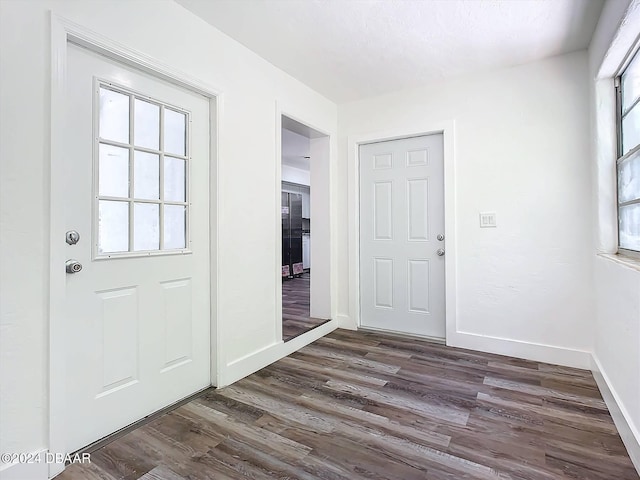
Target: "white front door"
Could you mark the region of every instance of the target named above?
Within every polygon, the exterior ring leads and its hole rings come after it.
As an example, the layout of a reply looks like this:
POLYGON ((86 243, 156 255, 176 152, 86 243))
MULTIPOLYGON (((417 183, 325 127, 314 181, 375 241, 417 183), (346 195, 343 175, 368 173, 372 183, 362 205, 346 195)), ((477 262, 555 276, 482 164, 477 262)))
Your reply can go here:
POLYGON ((204 97, 71 44, 68 50, 65 211, 67 231, 80 234, 77 244, 67 244, 66 239, 54 239, 54 248, 64 249, 66 259, 77 260, 83 269, 66 275, 66 429, 67 451, 74 451, 184 397, 210 385, 209 136, 209 101, 204 97))
POLYGON ((361 325, 365 327, 437 338, 445 338, 444 189, 443 138, 441 134, 368 144, 360 146, 360 287, 361 325))

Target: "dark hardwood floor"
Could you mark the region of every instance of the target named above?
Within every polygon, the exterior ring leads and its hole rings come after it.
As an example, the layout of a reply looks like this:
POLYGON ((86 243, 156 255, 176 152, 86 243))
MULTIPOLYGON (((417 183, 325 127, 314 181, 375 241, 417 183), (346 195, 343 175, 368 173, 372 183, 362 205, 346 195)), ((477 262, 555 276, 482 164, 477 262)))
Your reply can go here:
POLYGON ((60 476, 60 480, 119 479, 316 479, 468 480, 475 479, 551 480, 556 479, 637 480, 638 478, 590 372, 441 346, 410 338, 339 330, 227 388, 206 391, 203 395, 92 453, 92 464, 73 464, 60 476))
POLYGON ((283 281, 282 288, 283 341, 287 341, 300 335, 328 321, 329 320, 318 319, 310 317, 310 273, 305 273, 299 277, 283 281))

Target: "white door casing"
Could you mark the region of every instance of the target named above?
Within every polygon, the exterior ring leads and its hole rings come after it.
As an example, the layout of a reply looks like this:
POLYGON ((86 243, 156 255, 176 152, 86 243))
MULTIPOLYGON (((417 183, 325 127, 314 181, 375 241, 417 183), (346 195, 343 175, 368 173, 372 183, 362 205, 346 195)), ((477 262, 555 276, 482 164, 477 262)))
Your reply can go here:
MULTIPOLYGON (((78 260, 84 266, 80 272, 66 275, 67 367, 66 372, 66 451, 74 451, 210 384, 209 152, 210 144, 209 99, 77 46, 69 44, 67 62, 67 111, 65 172, 67 180, 64 193, 66 229, 79 231, 80 241, 75 245, 67 245, 63 239, 52 239, 52 248, 63 249, 66 257, 78 260), (124 194, 109 191, 107 197, 120 206, 125 204, 136 235, 129 235, 129 244, 145 250, 121 253, 103 252, 98 246, 98 235, 109 235, 115 231, 112 225, 98 229, 99 199, 104 199, 99 177, 101 144, 98 138, 98 110, 104 106, 99 94, 101 85, 124 95, 128 94, 163 105, 167 124, 186 111, 187 129, 184 157, 165 155, 162 145, 150 149, 159 153, 146 155, 157 159, 157 172, 137 168, 137 147, 115 146, 120 151, 132 151, 127 160, 129 188, 124 194), (154 177, 158 176, 158 199, 145 201, 155 194, 138 195, 136 183, 154 177), (184 192, 167 194, 162 180, 171 184, 173 178, 173 186, 185 184, 184 192), (185 182, 175 172, 175 165, 186 165, 185 182), (181 222, 186 223, 184 245, 178 234, 181 222), (164 252, 153 246, 155 237, 168 248, 164 252), (144 210, 154 212, 149 222, 142 222, 144 210), (184 221, 173 215, 182 208, 187 211, 184 221), (118 200, 118 196, 135 197, 138 201, 118 200)), ((132 113, 129 119, 135 128, 138 121, 132 113)))
POLYGON ((445 258, 437 254, 438 249, 445 250, 445 240, 438 240, 438 235, 444 235, 444 166, 442 134, 437 134, 361 145, 359 149, 360 234, 360 315, 362 327, 379 329, 441 339, 445 337, 445 258))

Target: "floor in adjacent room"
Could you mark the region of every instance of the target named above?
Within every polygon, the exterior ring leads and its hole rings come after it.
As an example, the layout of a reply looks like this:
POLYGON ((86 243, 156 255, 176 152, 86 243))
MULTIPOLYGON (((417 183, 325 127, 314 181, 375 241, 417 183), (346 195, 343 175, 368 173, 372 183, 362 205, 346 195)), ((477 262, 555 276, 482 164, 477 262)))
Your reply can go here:
POLYGON ((59 480, 82 479, 265 479, 418 479, 422 480, 497 479, 544 479, 639 480, 590 372, 432 344, 413 338, 339 330, 235 384, 219 390, 210 389, 197 398, 135 430, 92 453, 91 464, 76 464, 68 467, 59 480))
POLYGON ((282 281, 282 292, 283 340, 288 341, 328 321, 324 319, 318 319, 310 317, 310 273, 306 272, 299 277, 282 281))

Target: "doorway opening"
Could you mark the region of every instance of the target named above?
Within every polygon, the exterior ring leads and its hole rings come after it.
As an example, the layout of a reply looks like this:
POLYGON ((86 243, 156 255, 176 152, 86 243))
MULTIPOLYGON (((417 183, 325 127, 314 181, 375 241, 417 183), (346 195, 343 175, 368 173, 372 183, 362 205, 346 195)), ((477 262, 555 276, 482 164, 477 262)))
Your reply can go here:
POLYGON ((281 208, 282 230, 282 337, 285 342, 309 331, 330 320, 329 309, 328 243, 328 178, 329 136, 293 119, 283 115, 281 126, 281 208))

